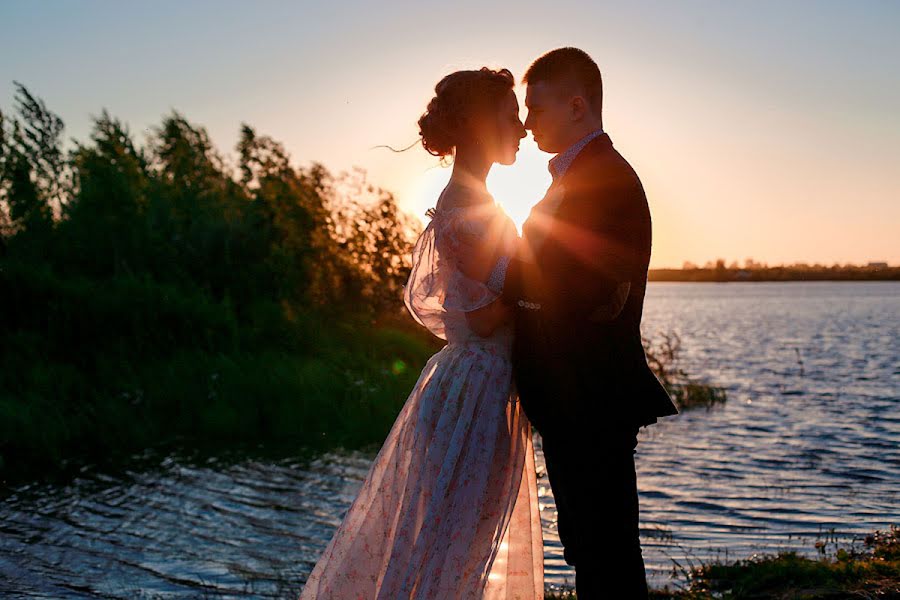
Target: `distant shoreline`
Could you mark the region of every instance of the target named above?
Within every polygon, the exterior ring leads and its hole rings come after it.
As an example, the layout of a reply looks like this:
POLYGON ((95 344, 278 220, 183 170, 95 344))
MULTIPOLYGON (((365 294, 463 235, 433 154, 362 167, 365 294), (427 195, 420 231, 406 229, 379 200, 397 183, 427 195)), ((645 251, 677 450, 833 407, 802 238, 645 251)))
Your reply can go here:
POLYGON ((900 281, 900 267, 834 267, 812 268, 773 267, 769 268, 744 269, 726 268, 664 269, 649 269, 648 281, 655 282, 806 282, 812 281, 831 282, 847 281, 852 282, 875 281, 900 281))

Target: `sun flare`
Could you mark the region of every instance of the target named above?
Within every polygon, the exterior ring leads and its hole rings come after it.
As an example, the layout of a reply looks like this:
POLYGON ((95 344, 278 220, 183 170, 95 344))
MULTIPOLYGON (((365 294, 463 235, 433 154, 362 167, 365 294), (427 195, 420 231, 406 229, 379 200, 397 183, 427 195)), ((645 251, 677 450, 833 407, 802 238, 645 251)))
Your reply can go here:
MULTIPOLYGON (((551 177, 547 167, 547 162, 551 156, 539 150, 530 137, 522 140, 515 164, 508 166, 494 165, 487 179, 487 186, 496 201, 516 224, 519 232, 531 209, 544 195, 551 182, 551 177)), ((433 207, 451 175, 451 168, 434 167, 425 171, 414 185, 412 212, 421 218, 427 209, 433 207)))
POLYGON ((546 164, 552 156, 539 150, 531 137, 522 140, 516 162, 511 166, 495 165, 492 169, 487 180, 488 189, 497 201, 515 223, 520 232, 522 225, 527 218, 531 209, 544 195, 551 182, 551 177, 546 164))

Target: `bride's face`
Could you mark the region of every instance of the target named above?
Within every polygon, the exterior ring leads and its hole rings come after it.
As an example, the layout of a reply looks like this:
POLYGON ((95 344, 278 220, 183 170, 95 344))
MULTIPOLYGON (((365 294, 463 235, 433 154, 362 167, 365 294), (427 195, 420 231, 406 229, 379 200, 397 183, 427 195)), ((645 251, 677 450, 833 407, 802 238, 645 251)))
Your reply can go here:
POLYGON ((480 126, 481 134, 478 136, 492 162, 509 165, 515 162, 520 140, 526 136, 525 128, 519 117, 519 106, 515 93, 511 89, 498 104, 496 110, 493 114, 486 115, 480 126))

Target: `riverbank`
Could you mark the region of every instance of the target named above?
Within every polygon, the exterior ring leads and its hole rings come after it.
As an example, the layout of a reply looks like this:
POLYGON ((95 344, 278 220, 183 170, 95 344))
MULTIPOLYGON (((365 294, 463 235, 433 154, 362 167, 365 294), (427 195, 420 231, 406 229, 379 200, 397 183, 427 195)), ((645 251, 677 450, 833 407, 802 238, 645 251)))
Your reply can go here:
POLYGON ((206 295, 131 277, 105 281, 59 275, 51 270, 0 263, 0 288, 6 300, 2 304, 18 327, 6 333, 0 359, 0 477, 5 486, 19 480, 64 473, 79 466, 179 440, 184 445, 294 439, 306 447, 358 446, 382 441, 426 360, 436 347, 429 337, 404 329, 402 323, 286 311, 273 303, 260 302, 240 320, 232 307, 210 301, 206 295))
POLYGON ((98 379, 89 378, 62 363, 47 363, 27 375, 34 386, 26 396, 7 397, 2 400, 4 449, 0 459, 0 479, 5 485, 19 480, 64 473, 83 464, 105 460, 109 455, 124 455, 152 446, 164 446, 176 439, 185 445, 297 439, 298 444, 308 448, 355 447, 383 440, 418 373, 425 354, 424 344, 401 332, 389 329, 366 332, 343 348, 332 340, 329 347, 313 356, 275 352, 212 354, 196 350, 182 350, 166 358, 140 364, 123 357, 104 356, 98 366, 98 379), (53 401, 56 392, 69 393, 68 401, 53 401))
MULTIPOLYGON (((688 587, 680 590, 652 590, 650 597, 655 600, 702 600, 714 598, 724 600, 777 599, 834 600, 849 598, 893 599, 900 598, 900 528, 894 526, 888 531, 877 531, 866 537, 861 547, 828 547, 828 543, 819 542, 815 545, 820 557, 813 559, 803 557, 794 552, 759 556, 729 563, 714 562, 683 571, 688 587)), ((545 600, 578 600, 575 593, 545 594, 545 600)))

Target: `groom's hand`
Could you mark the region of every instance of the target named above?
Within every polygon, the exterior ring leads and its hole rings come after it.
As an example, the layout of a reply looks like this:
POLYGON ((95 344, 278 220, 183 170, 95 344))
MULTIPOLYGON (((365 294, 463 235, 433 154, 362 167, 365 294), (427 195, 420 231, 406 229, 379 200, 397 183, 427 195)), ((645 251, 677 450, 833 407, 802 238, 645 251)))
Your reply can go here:
POLYGON ((594 322, 606 322, 614 320, 623 310, 628 298, 630 292, 631 286, 630 282, 625 282, 619 283, 608 302, 595 308, 593 312, 588 319, 594 322))

